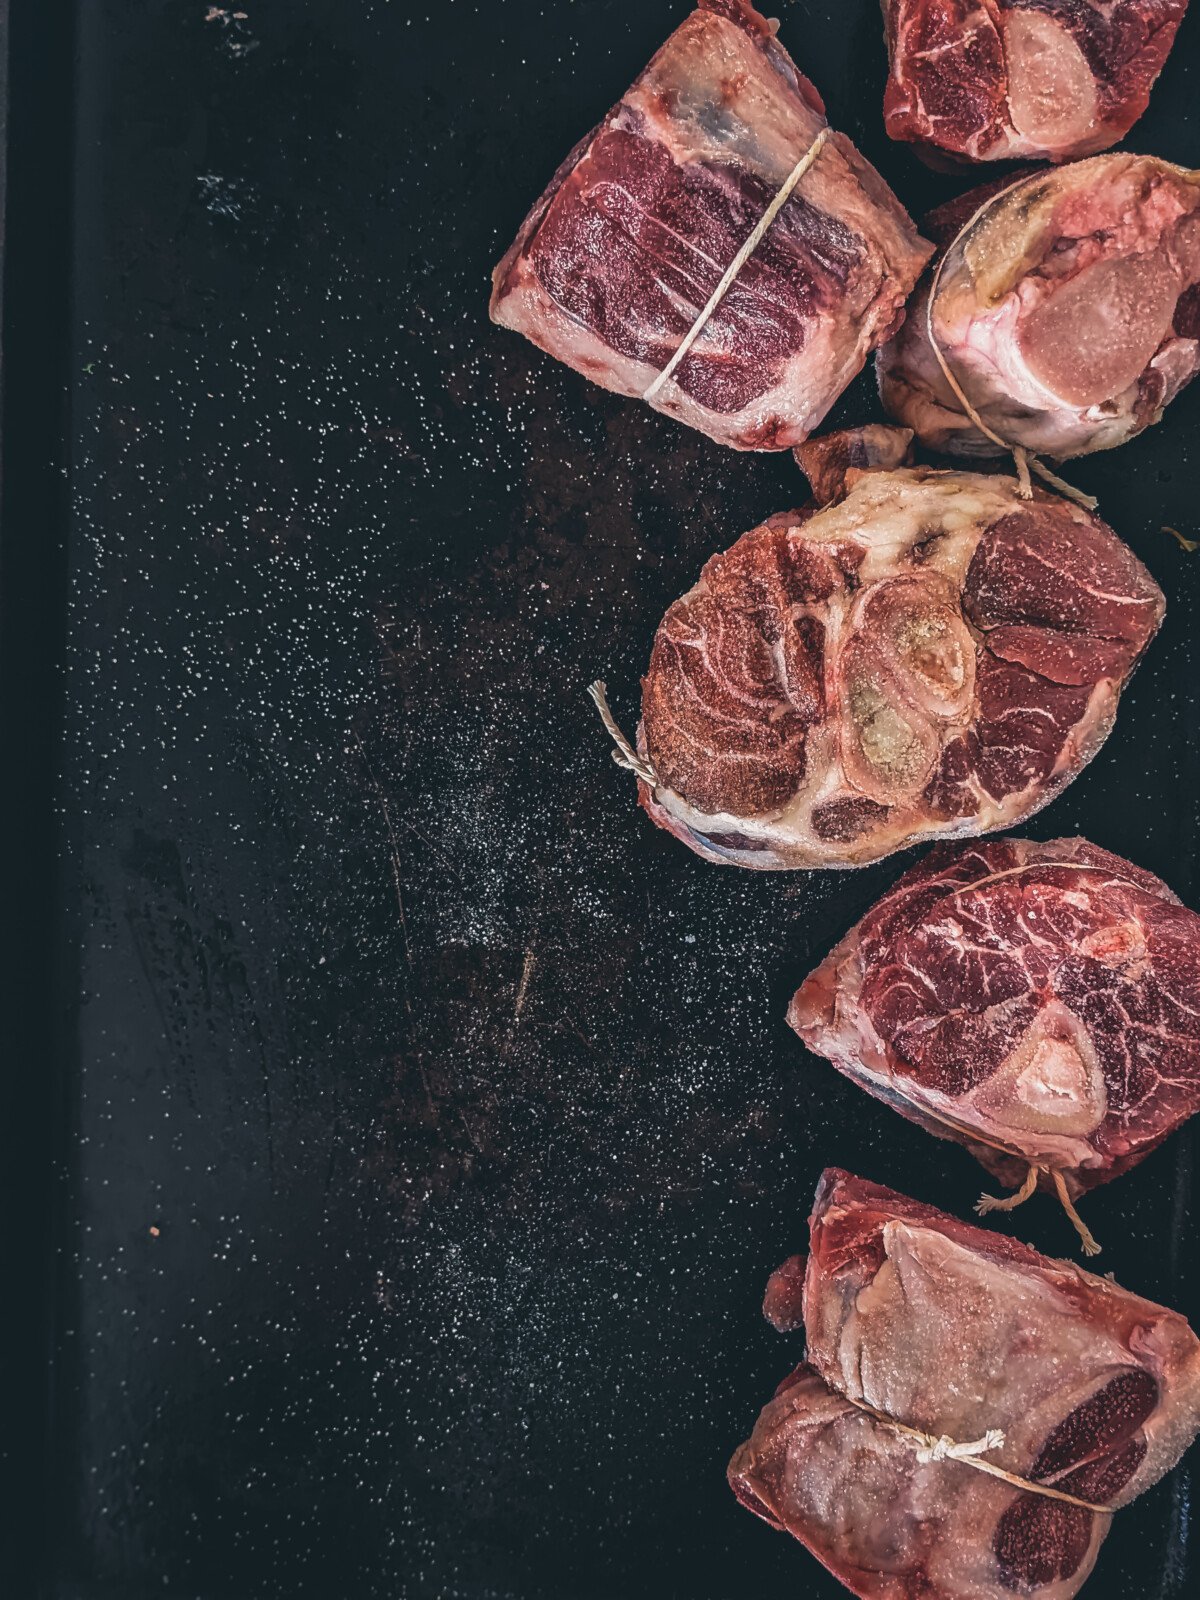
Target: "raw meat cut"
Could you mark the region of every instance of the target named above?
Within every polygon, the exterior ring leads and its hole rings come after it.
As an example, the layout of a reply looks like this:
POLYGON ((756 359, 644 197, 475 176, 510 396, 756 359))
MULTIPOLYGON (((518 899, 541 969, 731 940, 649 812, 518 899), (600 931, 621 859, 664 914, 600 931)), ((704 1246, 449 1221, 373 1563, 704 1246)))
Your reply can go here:
MULTIPOLYGON (((746 1507, 802 1541, 852 1593, 866 1600, 993 1600, 1036 1594, 1040 1600, 1069 1600, 1085 1582, 1112 1519, 1107 1510, 1128 1504, 1174 1465, 1200 1428, 1200 1345, 1184 1318, 1090 1274, 833 1168, 817 1188, 802 1301, 808 1357, 782 1384, 728 1467, 731 1487, 746 1507), (974 1448, 972 1459, 1087 1503, 1076 1505, 989 1475, 951 1453, 952 1444, 974 1448), (924 1447, 889 1424, 885 1418, 926 1435, 924 1447)), ((786 1263, 784 1297, 794 1302, 798 1262, 786 1263)))
POLYGON ((1143 113, 1187 7, 1187 0, 1110 0, 1103 6, 1087 0, 889 0, 882 0, 890 66, 883 106, 889 135, 952 159, 977 162, 1021 158, 1063 160, 1093 154, 1115 145, 1143 113))
MULTIPOLYGON (((823 102, 775 38, 774 28, 743 0, 701 0, 614 109, 566 158, 494 273, 491 315, 594 381, 620 394, 646 398, 773 199, 827 126, 823 102)), ((655 407, 738 449, 790 448, 810 434, 874 349, 899 324, 907 296, 931 252, 890 190, 847 137, 831 133, 679 365, 650 398, 655 407)))
POLYGON ((827 504, 841 497, 847 490, 849 472, 871 469, 889 469, 913 464, 912 431, 879 424, 869 424, 859 428, 844 430, 815 438, 796 447, 792 454, 811 485, 813 497, 818 504, 827 504))
POLYGON ((802 453, 823 493, 844 492, 837 504, 776 515, 706 563, 697 586, 669 609, 658 630, 643 687, 639 754, 627 748, 625 761, 640 775, 640 799, 653 819, 708 859, 762 869, 861 865, 923 838, 978 833, 1008 826, 1043 806, 1095 753, 1111 728, 1121 687, 1163 618, 1163 596, 1139 561, 1102 521, 1055 496, 1022 500, 1011 477, 917 468, 861 468, 853 459, 895 460, 908 444, 903 434, 888 449, 882 430, 814 442, 802 453))
POLYGON ((1131 1168, 1200 1107, 1200 920, 1157 877, 1085 841, 1003 839, 962 846, 940 846, 896 883, 806 980, 791 1003, 787 1019, 807 1045, 872 1094, 937 1135, 963 1143, 1001 1182, 1055 1188, 1061 1179, 1070 1198, 1131 1168))
POLYGON ((1114 153, 964 196, 925 221, 944 248, 916 295, 906 324, 878 356, 879 387, 886 409, 931 448, 964 457, 994 456, 1013 446, 1063 459, 1114 447, 1159 420, 1165 407, 1200 370, 1200 174, 1150 157, 1114 153))

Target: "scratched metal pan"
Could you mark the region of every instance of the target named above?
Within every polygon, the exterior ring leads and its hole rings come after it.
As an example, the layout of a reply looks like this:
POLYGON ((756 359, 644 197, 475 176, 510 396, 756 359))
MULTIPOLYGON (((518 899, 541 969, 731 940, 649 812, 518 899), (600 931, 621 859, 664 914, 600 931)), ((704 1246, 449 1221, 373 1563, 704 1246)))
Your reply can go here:
MULTIPOLYGON (((599 674, 628 725, 656 621, 712 551, 807 493, 789 457, 742 457, 587 383, 486 321, 487 273, 558 161, 620 94, 685 10, 686 0, 247 2, 91 0, 76 9, 15 6, 11 254, 35 320, 9 315, 8 470, 29 514, 7 529, 5 695, 26 746, 6 839, 20 881, 15 1149, 9 1166, 23 1269, 6 1316, 23 1339, 11 1592, 76 1600, 443 1600, 726 1600, 774 1591, 830 1600, 841 1592, 798 1546, 741 1511, 724 1484, 725 1462, 798 1352, 758 1315, 766 1273, 800 1245, 817 1174, 834 1162, 967 1216, 981 1176, 970 1157, 890 1115, 804 1051, 782 1022, 787 995, 911 857, 848 874, 745 874, 706 866, 638 815, 583 690, 599 674)), ((1197 385, 1154 431, 1071 472, 1156 575, 1170 608, 1102 754, 1028 830, 1040 837, 1080 832, 1150 868, 1197 905, 1199 565, 1162 528, 1196 536, 1197 385)), ((1088 1197, 1106 1268, 1131 1287, 1200 1319, 1192 1131, 1183 1131, 1132 1174, 1088 1197)), ((883 137, 878 7, 814 0, 781 6, 782 37, 845 128, 917 213, 956 189, 883 137)), ((1187 1463, 1118 1519, 1085 1595, 1145 1600, 1196 1594, 1200 1578, 1187 1463)), ((1132 147, 1200 165, 1196 19, 1190 17, 1132 147)), ((998 1222, 1054 1253, 1073 1243, 1055 1206, 1041 1202, 998 1222)), ((840 424, 879 415, 866 378, 838 406, 840 424)))

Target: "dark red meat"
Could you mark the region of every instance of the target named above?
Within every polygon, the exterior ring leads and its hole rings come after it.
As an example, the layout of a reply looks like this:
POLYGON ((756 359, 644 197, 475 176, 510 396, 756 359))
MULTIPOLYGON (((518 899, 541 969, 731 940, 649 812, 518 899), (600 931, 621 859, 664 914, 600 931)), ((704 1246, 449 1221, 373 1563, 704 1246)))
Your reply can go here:
POLYGON ((1018 1185, 1033 1166, 1046 1188, 1058 1172, 1073 1196, 1134 1166, 1200 1106, 1200 921, 1156 877, 1083 840, 1034 841, 1004 838, 966 846, 941 846, 899 880, 800 987, 790 1006, 789 1021, 806 1043, 860 1085, 932 1132, 962 1142, 1001 1180, 1018 1185))
POLYGON ((671 607, 659 628, 643 688, 641 744, 657 780, 641 796, 653 819, 710 859, 761 868, 859 865, 923 838, 1008 827, 1046 803, 1096 752, 1112 725, 1120 689, 1161 620, 1163 598, 1142 565, 1102 522, 1055 496, 1021 501, 1013 478, 888 467, 907 449, 907 435, 874 428, 810 443, 799 452, 818 492, 843 496, 833 505, 777 515, 707 563, 695 588, 671 607))
MULTIPOLYGON (((1000 1600, 1036 1593, 1040 1600, 1070 1600, 1086 1580, 1111 1520, 1108 1515, 1043 1497, 948 1459, 920 1459, 912 1445, 856 1403, 931 1435, 964 1444, 1002 1433, 983 1458, 1023 1479, 1047 1485, 1099 1506, 1123 1507, 1174 1465, 1200 1427, 1200 1343, 1182 1318, 1115 1285, 844 1172, 829 1170, 817 1188, 803 1298, 808 1360, 786 1378, 729 1466, 729 1481, 742 1504, 802 1541, 852 1593, 867 1600, 1000 1600)), ((772 1278, 785 1284, 783 1328, 797 1327, 794 1261, 772 1278)))
POLYGON ((1123 137, 1146 108, 1150 92, 1171 48, 1188 0, 1113 0, 1102 7, 1087 0, 883 0, 890 67, 883 107, 889 134, 959 160, 978 161, 1034 157, 1062 160, 1106 150, 1123 137))
MULTIPOLYGON (((820 96, 789 59, 767 22, 743 0, 701 0, 697 10, 677 29, 619 104, 565 161, 495 272, 491 315, 610 390, 642 397, 673 356, 727 269, 790 173, 826 124, 820 96)), ((882 180, 842 135, 832 135, 741 270, 697 340, 652 403, 728 444, 747 449, 783 449, 805 439, 875 347, 900 322, 904 301, 930 251, 882 180)))

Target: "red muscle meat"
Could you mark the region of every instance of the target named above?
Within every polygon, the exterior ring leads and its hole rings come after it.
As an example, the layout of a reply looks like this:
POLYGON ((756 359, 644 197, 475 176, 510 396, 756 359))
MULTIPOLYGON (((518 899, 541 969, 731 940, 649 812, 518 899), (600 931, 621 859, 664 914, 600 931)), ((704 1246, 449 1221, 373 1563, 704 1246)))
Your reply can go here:
POLYGON ((1033 1168, 1046 1189, 1059 1173, 1072 1197, 1131 1168, 1200 1107, 1200 920, 1155 876, 1083 840, 1001 839, 963 846, 940 846, 892 887, 800 987, 791 1004, 788 1020, 806 1044, 858 1084, 936 1135, 963 1143, 1000 1181, 1017 1186, 1033 1168))
POLYGON ((963 457, 997 456, 1015 446, 1062 460, 1115 447, 1160 419, 1166 406, 1200 370, 1200 174, 1154 158, 1121 153, 1106 155, 963 195, 926 219, 925 226, 945 247, 915 296, 906 322, 877 358, 880 392, 887 411, 932 449, 963 457))
MULTIPOLYGON (((803 1542, 852 1594, 869 1600, 1011 1600, 1014 1595, 1071 1600, 1090 1573, 1112 1515, 1052 1499, 925 1450, 923 1455, 880 1416, 958 1445, 986 1443, 978 1456, 1024 1481, 1050 1486, 1096 1507, 1124 1507, 1174 1465, 1200 1428, 1200 1344, 1183 1318, 1099 1278, 844 1172, 828 1170, 817 1189, 802 1300, 808 1359, 786 1379, 729 1465, 730 1484, 743 1505, 803 1542)), ((784 1293, 794 1300, 795 1263, 786 1264, 784 1293)))
MULTIPOLYGON (((642 397, 666 367, 770 203, 827 124, 821 99, 778 42, 773 29, 745 0, 701 0, 614 109, 566 159, 494 273, 491 316, 617 394, 642 397)), ((674 372, 652 398, 652 405, 738 449, 782 449, 803 441, 901 317, 905 300, 931 251, 889 189, 844 135, 832 134, 674 372)))
POLYGON ((812 442, 801 455, 823 493, 844 492, 838 503, 774 516, 707 563, 695 588, 670 608, 658 630, 643 687, 640 747, 655 781, 639 791, 650 816, 708 859, 759 868, 861 865, 923 838, 979 833, 1011 825, 1044 805, 1095 753, 1111 728, 1121 687, 1162 620, 1163 596, 1141 564, 1101 521, 1056 496, 1022 500, 1012 477, 887 466, 908 444, 879 429, 812 442))
POLYGON ((976 162, 1021 158, 1069 159, 1106 150, 1122 138, 1146 109, 1151 89, 1172 46, 1188 0, 1112 0, 1101 6, 1086 0, 882 0, 890 66, 884 102, 885 120, 889 135, 954 159, 976 162))

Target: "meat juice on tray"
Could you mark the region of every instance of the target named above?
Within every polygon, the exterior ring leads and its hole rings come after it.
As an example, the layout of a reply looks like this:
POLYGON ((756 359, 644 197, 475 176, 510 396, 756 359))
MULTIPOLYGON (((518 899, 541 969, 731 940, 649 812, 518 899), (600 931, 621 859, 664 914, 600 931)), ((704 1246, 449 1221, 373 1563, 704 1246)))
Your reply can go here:
POLYGON ((1023 499, 1012 477, 889 465, 907 441, 877 429, 816 440, 801 452, 827 504, 776 515, 707 563, 696 586, 669 609, 658 630, 643 687, 640 797, 651 818, 709 860, 760 869, 860 866, 923 839, 985 832, 1015 824, 1048 802, 1098 750, 1113 725, 1121 689, 1162 620, 1164 598, 1144 566, 1100 519, 1055 495, 1023 499))
POLYGON ((843 134, 831 134, 669 379, 660 380, 742 245, 781 188, 828 127, 820 94, 795 66, 765 19, 743 0, 701 0, 614 109, 566 158, 494 273, 491 315, 594 381, 620 394, 639 397, 729 446, 757 450, 789 449, 813 431, 874 349, 896 329, 908 294, 932 251, 883 180, 843 134))

